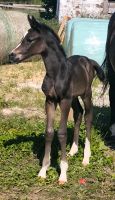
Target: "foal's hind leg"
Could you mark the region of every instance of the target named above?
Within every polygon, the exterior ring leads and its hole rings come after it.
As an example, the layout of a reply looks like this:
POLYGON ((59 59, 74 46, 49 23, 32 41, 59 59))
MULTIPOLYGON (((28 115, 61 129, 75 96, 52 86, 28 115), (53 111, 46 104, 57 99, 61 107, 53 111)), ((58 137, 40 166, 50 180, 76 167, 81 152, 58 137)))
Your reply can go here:
POLYGON ((53 125, 54 123, 54 117, 56 106, 57 105, 53 102, 47 99, 46 100, 46 110, 47 120, 46 131, 45 146, 45 153, 42 165, 42 167, 38 175, 39 177, 46 178, 46 172, 48 168, 50 165, 50 161, 51 145, 53 139, 54 133, 53 125))
POLYGON ((77 100, 75 97, 72 102, 73 114, 75 126, 74 131, 73 143, 69 153, 70 156, 72 156, 76 154, 78 150, 78 146, 79 132, 80 126, 82 119, 83 110, 79 101, 77 97, 77 100))
POLYGON ((66 146, 67 130, 67 121, 70 108, 71 104, 71 100, 67 99, 63 99, 62 101, 61 99, 60 105, 61 115, 61 119, 59 129, 58 136, 61 147, 61 161, 60 165, 61 171, 59 179, 59 184, 65 184, 63 183, 67 182, 67 175, 68 163, 66 157, 66 146))
POLYGON ((91 129, 93 116, 93 107, 91 98, 92 94, 90 93, 91 94, 83 99, 83 100, 85 108, 85 114, 84 119, 85 117, 86 131, 86 136, 85 145, 84 152, 84 156, 82 164, 85 166, 88 164, 89 164, 89 160, 91 155, 90 144, 91 129))

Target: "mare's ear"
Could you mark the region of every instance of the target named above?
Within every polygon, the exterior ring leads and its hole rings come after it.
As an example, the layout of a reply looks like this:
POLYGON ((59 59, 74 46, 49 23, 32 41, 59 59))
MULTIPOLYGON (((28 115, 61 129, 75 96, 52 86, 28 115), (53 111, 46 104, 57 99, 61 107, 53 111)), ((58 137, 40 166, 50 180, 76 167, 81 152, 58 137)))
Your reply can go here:
POLYGON ((41 25, 34 17, 35 16, 32 16, 28 15, 28 20, 30 25, 32 29, 36 29, 40 31, 41 25))

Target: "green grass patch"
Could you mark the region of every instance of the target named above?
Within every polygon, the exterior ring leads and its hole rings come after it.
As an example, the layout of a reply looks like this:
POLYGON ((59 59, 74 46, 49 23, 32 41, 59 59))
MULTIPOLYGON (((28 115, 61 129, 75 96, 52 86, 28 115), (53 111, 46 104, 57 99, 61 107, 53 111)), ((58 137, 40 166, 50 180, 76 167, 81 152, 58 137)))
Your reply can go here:
MULTIPOLYGON (((68 171, 68 183, 63 186, 58 185, 60 154, 60 148, 57 135, 59 124, 59 118, 60 114, 58 109, 56 113, 55 122, 55 135, 52 146, 51 162, 51 166, 48 171, 46 180, 42 180, 37 177, 38 172, 39 172, 44 154, 45 136, 45 114, 44 107, 45 97, 42 92, 33 87, 27 86, 20 87, 20 84, 31 83, 35 85, 41 83, 44 75, 44 68, 43 64, 40 60, 38 63, 23 63, 18 65, 0 66, 0 79, 1 83, 0 94, 0 150, 1 148, 0 157, 0 197, 2 200, 11 199, 38 199, 43 200, 47 198, 49 200, 53 199, 62 200, 81 200, 104 199, 102 200, 114 199, 114 182, 115 178, 114 171, 114 156, 113 145, 110 149, 105 142, 108 134, 109 120, 110 109, 106 107, 101 108, 97 107, 94 107, 94 117, 91 141, 91 150, 92 154, 89 166, 84 168, 82 165, 84 142, 85 142, 85 127, 83 122, 81 126, 79 141, 79 150, 78 154, 72 157, 68 157, 69 168, 68 171), (15 113, 10 114, 2 112, 6 109, 12 110, 17 108, 22 110, 20 114, 15 109, 15 113), (82 177, 86 182, 83 186, 78 182, 82 177), (37 112, 34 116, 34 114, 37 108, 37 112)), ((73 121, 68 121, 67 142, 67 152, 69 152, 71 146, 73 133, 73 121)))
MULTIPOLYGON (((18 189, 20 194, 18 195, 23 195, 23 193, 27 195, 30 189, 37 187, 39 191, 43 186, 47 191, 50 186, 49 194, 54 194, 55 198, 58 191, 59 193, 60 199, 68 199, 68 191, 71 199, 73 199, 78 196, 80 200, 81 199, 91 199, 92 197, 95 199, 98 197, 93 197, 94 193, 98 194, 102 190, 105 196, 107 195, 112 197, 113 193, 113 188, 112 179, 113 175, 112 171, 113 167, 113 160, 112 156, 104 154, 110 149, 104 144, 99 131, 95 129, 92 130, 92 141, 91 145, 92 155, 89 167, 84 168, 81 163, 83 158, 83 151, 85 135, 85 128, 83 124, 82 124, 80 132, 79 145, 79 151, 78 155, 68 159, 69 164, 68 177, 68 182, 65 186, 59 187, 57 183, 58 179, 58 174, 57 170, 55 170, 59 168, 60 150, 57 137, 55 136, 52 147, 52 167, 49 168, 47 175, 47 179, 43 181, 43 180, 38 179, 37 175, 40 168, 40 164, 42 160, 44 152, 45 136, 44 138, 45 124, 43 121, 39 121, 35 118, 29 119, 29 120, 23 117, 15 116, 11 118, 0 117, 0 146, 1 150, 0 171, 0 181, 1 191, 4 192, 8 190, 13 191, 14 187, 18 189), (86 185, 80 185, 78 181, 82 178, 86 179, 86 185), (102 187, 107 180, 108 188, 106 184, 108 194, 104 186, 102 187), (60 193, 63 191, 63 194, 60 193)), ((71 140, 72 142, 73 123, 68 123, 68 129, 67 152, 68 152, 70 148, 71 140)), ((58 125, 54 128, 57 130, 58 125)))

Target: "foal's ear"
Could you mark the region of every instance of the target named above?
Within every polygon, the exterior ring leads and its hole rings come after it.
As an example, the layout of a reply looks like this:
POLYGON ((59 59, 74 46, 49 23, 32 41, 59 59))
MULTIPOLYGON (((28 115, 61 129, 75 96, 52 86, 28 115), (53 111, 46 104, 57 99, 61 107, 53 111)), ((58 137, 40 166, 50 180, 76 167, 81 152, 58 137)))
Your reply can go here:
POLYGON ((33 17, 35 16, 32 16, 28 15, 28 20, 31 27, 31 28, 36 29, 40 31, 41 26, 39 22, 33 17))

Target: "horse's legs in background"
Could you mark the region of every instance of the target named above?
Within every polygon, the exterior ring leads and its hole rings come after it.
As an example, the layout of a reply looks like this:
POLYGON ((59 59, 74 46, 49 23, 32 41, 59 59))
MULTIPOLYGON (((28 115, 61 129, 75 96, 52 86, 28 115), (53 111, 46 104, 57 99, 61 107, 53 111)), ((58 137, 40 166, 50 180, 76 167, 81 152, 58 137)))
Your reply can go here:
POLYGON ((86 136, 85 145, 84 152, 84 156, 82 164, 85 166, 88 164, 89 164, 89 160, 91 155, 90 144, 91 129, 93 116, 93 108, 92 104, 91 97, 92 96, 90 92, 89 96, 88 96, 84 98, 83 99, 85 110, 85 117, 84 115, 86 127, 86 136))
POLYGON ((110 108, 111 108, 111 123, 110 121, 111 125, 115 123, 115 85, 110 85, 109 92, 110 108))
POLYGON ((80 126, 82 119, 83 110, 79 101, 77 97, 77 100, 75 97, 72 102, 72 106, 73 112, 74 121, 75 125, 74 130, 73 143, 69 153, 69 155, 73 156, 73 155, 77 153, 78 149, 78 145, 79 133, 80 126))
POLYGON ((114 91, 113 88, 110 84, 109 94, 109 98, 111 111, 111 117, 110 121, 111 119, 110 124, 110 130, 112 134, 112 136, 115 136, 115 91, 114 93, 115 89, 115 85, 114 87, 114 91))
POLYGON ((67 182, 67 174, 66 174, 68 167, 68 163, 66 157, 66 147, 67 131, 67 123, 68 115, 70 110, 71 104, 71 100, 67 99, 63 99, 63 101, 62 99, 60 103, 61 117, 60 124, 58 134, 59 141, 61 146, 61 160, 60 167, 61 171, 59 179, 59 184, 65 184, 63 183, 67 182))
POLYGON ((109 91, 109 97, 111 112, 111 117, 110 121, 111 119, 110 124, 111 125, 110 129, 112 133, 112 136, 115 136, 115 71, 114 73, 113 69, 109 69, 109 82, 110 86, 109 91))
POLYGON ((54 133, 54 127, 53 129, 54 121, 54 117, 55 113, 56 105, 55 103, 47 99, 46 100, 46 109, 47 121, 46 130, 45 145, 45 153, 42 165, 42 167, 38 175, 39 177, 46 178, 46 172, 48 168, 50 165, 50 158, 51 148, 51 144, 53 139, 54 133))

